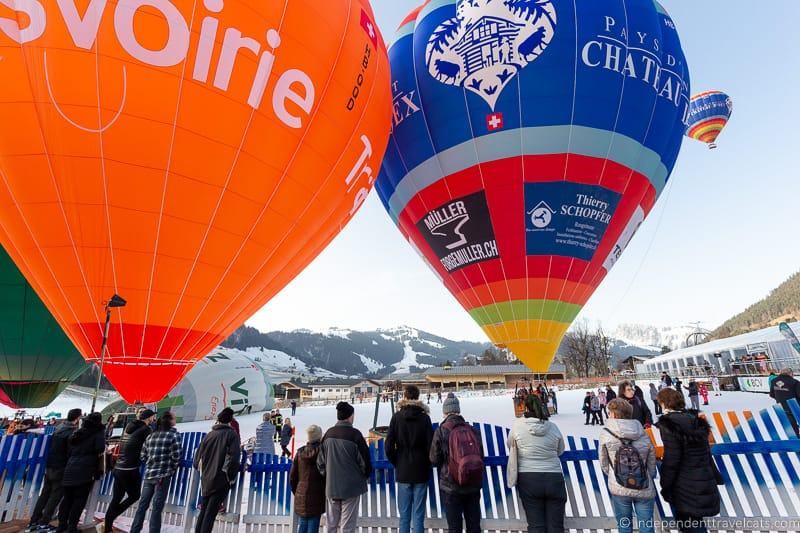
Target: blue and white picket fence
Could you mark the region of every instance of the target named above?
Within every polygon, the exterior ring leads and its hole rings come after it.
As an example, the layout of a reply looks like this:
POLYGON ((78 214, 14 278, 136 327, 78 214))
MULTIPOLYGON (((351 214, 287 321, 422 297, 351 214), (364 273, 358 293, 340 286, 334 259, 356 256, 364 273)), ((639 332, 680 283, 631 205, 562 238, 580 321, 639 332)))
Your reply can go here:
MULTIPOLYGON (((783 410, 776 406, 754 414, 749 411, 709 415, 715 440, 712 453, 725 481, 722 493, 722 515, 710 521, 710 529, 730 531, 800 531, 800 440, 795 435, 783 410)), ((289 481, 290 462, 276 457, 257 454, 249 459, 228 499, 225 511, 218 518, 216 531, 245 531, 249 533, 289 533, 293 528, 292 499, 289 481)), ((571 530, 613 530, 616 526, 604 475, 599 466, 597 441, 568 437, 562 460, 568 495, 566 527, 571 530)), ((0 520, 5 522, 28 516, 41 487, 48 436, 40 437, 3 437, 0 441, 0 520)), ((509 429, 487 424, 476 425, 481 433, 486 453, 486 470, 481 503, 484 531, 526 532, 527 522, 515 489, 506 487, 506 440, 509 429)), ((370 528, 390 532, 399 528, 394 470, 385 457, 383 443, 371 448, 374 471, 360 505, 359 526, 364 533, 370 528)), ((181 468, 171 482, 164 518, 164 531, 191 531, 199 500, 199 477, 192 468, 191 459, 202 437, 199 433, 183 434, 184 451, 181 468)), ((438 482, 435 474, 430 481, 426 526, 431 532, 446 528, 438 491, 438 482)), ((98 488, 88 506, 87 520, 101 516, 110 498, 112 481, 110 475, 98 483, 98 488)), ((667 520, 671 518, 670 507, 659 500, 657 506, 660 516, 667 520)), ((792 408, 800 421, 800 408, 795 402, 792 408)))

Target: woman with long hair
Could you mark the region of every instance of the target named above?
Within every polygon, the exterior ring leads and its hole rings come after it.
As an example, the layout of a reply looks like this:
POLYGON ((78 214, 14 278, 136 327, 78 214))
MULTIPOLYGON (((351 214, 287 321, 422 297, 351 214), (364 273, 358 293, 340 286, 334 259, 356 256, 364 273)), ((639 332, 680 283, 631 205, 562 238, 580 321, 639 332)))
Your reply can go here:
POLYGON ((291 453, 288 447, 290 443, 293 436, 293 427, 290 418, 286 418, 283 423, 280 433, 280 444, 282 451, 281 457, 291 458, 291 453))
POLYGON ((567 495, 560 457, 565 448, 564 440, 557 426, 548 420, 549 416, 545 406, 537 395, 529 395, 525 401, 525 412, 523 418, 517 419, 508 437, 507 443, 510 453, 508 470, 509 486, 516 484, 528 521, 528 532, 562 533, 564 529, 564 518, 567 495))
POLYGON ((720 496, 717 486, 723 483, 722 477, 712 457, 709 443, 710 427, 707 421, 695 411, 687 411, 683 394, 673 389, 667 388, 659 392, 657 398, 664 412, 657 424, 664 447, 664 453, 661 471, 661 495, 671 506, 680 531, 690 533, 703 533, 708 532, 703 518, 717 515, 720 510, 720 496))

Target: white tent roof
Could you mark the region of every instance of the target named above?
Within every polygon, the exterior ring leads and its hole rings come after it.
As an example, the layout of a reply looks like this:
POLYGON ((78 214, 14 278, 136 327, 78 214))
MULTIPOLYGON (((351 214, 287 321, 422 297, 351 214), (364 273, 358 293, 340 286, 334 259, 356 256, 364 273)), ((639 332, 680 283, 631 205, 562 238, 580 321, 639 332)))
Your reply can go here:
MULTIPOLYGON (((655 357, 647 361, 648 364, 655 363, 667 362, 688 357, 710 354, 747 347, 747 345, 766 342, 778 342, 787 340, 780 331, 778 326, 773 326, 752 332, 723 339, 717 340, 691 347, 679 349, 660 356, 655 357)), ((794 322, 789 324, 792 329, 800 336, 800 322, 794 322)))

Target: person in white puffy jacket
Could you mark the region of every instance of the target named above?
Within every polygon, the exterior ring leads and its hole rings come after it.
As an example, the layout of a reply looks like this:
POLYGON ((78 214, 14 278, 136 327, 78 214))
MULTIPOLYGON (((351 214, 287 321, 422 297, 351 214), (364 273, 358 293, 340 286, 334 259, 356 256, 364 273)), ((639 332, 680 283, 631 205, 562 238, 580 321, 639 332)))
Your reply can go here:
POLYGON ((656 462, 655 451, 651 440, 638 420, 632 420, 633 409, 628 401, 616 399, 608 403, 609 418, 606 422, 606 427, 600 434, 599 440, 600 444, 599 456, 602 470, 608 475, 608 483, 612 506, 617 520, 619 533, 633 533, 633 515, 635 514, 639 524, 639 533, 653 533, 653 512, 656 493, 653 479, 656 474, 656 462), (643 482, 641 489, 629 488, 618 483, 615 467, 618 463, 618 454, 623 447, 628 444, 634 448, 640 458, 643 469, 641 476, 643 482))
POLYGON ((518 419, 511 430, 507 442, 510 453, 515 459, 509 461, 509 483, 513 484, 514 479, 528 520, 528 532, 564 533, 564 518, 567 495, 560 457, 565 448, 563 437, 557 426, 548 420, 547 410, 537 395, 526 396, 524 418, 518 419))

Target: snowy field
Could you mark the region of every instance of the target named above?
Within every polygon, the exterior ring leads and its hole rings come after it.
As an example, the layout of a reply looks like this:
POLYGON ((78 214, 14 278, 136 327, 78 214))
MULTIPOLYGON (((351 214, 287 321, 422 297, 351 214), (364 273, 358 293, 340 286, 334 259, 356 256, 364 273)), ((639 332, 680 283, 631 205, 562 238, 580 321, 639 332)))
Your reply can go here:
MULTIPOLYGON (((457 393, 461 404, 462 414, 469 422, 481 422, 510 427, 515 421, 511 393, 494 391, 490 392, 464 392, 457 393)), ((558 394, 559 414, 551 419, 565 436, 597 438, 599 428, 584 425, 585 418, 581 411, 585 390, 562 391, 558 394)), ((707 411, 716 412, 751 410, 756 411, 774 404, 766 394, 739 392, 723 392, 721 397, 709 396, 710 405, 703 409, 707 411)), ((289 408, 282 410, 283 416, 291 418, 297 428, 297 446, 305 442, 305 428, 314 423, 326 429, 336 423, 336 409, 332 406, 298 407, 296 417, 291 417, 289 408)), ((48 407, 27 410, 29 416, 45 415, 51 412, 61 413, 64 417, 69 409, 78 407, 88 411, 91 405, 91 395, 73 390, 67 390, 48 407)), ((373 424, 375 402, 355 404, 355 424, 365 435, 373 424)), ((243 441, 255 435, 255 429, 261 421, 262 413, 238 417, 243 441)), ((207 432, 212 424, 211 420, 179 424, 179 430, 183 432, 199 431, 207 432)), ((378 425, 388 425, 391 416, 389 403, 381 403, 379 412, 378 425)), ((437 403, 435 395, 431 399, 430 409, 433 422, 442 420, 442 405, 437 403)), ((16 411, 0 405, 0 416, 12 416, 16 411)), ((108 398, 98 398, 98 409, 102 409, 108 402, 108 398)), ((652 403, 648 400, 648 406, 653 409, 652 403)))
MULTIPOLYGON (((471 392, 457 393, 461 406, 462 414, 467 420, 511 427, 515 420, 510 391, 501 396, 480 396, 471 392)), ((584 425, 584 416, 581 411, 585 390, 573 390, 558 393, 559 414, 551 419, 560 429, 563 435, 568 436, 598 438, 600 428, 584 425)), ((739 411, 746 410, 756 411, 774 404, 766 394, 739 392, 725 392, 719 397, 709 396, 710 405, 704 408, 708 411, 724 412, 730 410, 739 411)), ((305 428, 312 424, 316 424, 326 429, 336 423, 336 412, 334 406, 323 406, 305 407, 299 406, 295 417, 291 417, 289 409, 281 410, 282 414, 291 418, 293 423, 297 428, 297 447, 306 441, 305 428)), ((373 422, 375 403, 355 404, 355 426, 366 435, 373 422)), ((255 429, 261 421, 262 414, 253 414, 237 418, 243 441, 255 435, 255 429)), ((178 425, 181 432, 195 431, 207 432, 212 424, 209 420, 178 425)), ((391 416, 389 403, 381 403, 379 412, 378 425, 388 425, 391 416)), ((433 395, 430 406, 432 421, 442 421, 442 404, 437 403, 433 395)), ((648 399, 648 404, 652 411, 653 407, 648 399)))

